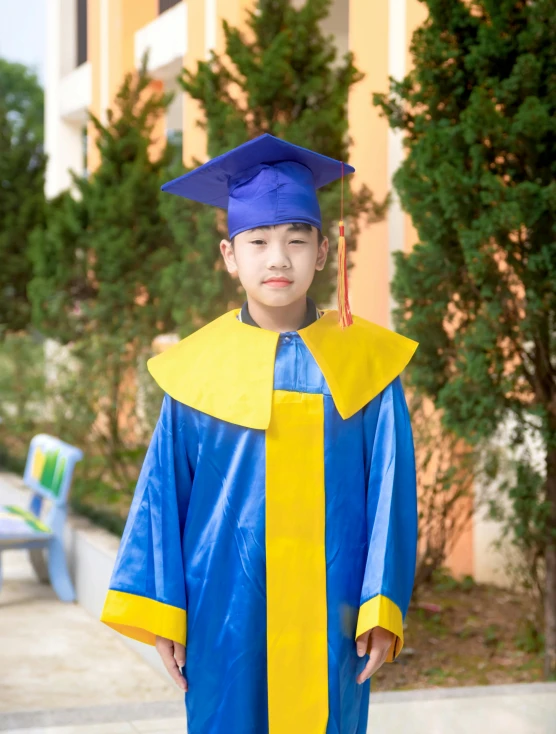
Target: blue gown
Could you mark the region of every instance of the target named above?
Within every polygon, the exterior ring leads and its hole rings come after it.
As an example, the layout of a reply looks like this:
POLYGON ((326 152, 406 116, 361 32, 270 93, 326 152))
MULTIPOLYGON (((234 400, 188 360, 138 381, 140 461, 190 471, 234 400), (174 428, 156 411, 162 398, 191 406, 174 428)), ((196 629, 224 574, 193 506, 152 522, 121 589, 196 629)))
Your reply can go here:
MULTIPOLYGON (((355 636, 379 624, 396 633, 387 661, 392 663, 403 647, 403 624, 413 587, 417 541, 417 508, 414 451, 410 421, 399 373, 350 417, 341 417, 326 379, 300 332, 276 334, 272 414, 266 431, 220 419, 165 393, 160 414, 141 471, 115 565, 102 617, 103 621, 124 634, 154 645, 156 633, 187 644, 184 674, 190 686, 185 698, 189 734, 363 734, 367 728, 370 682, 355 683, 369 656, 357 657, 355 636)), ((227 364, 219 364, 222 380, 226 380, 227 364)))

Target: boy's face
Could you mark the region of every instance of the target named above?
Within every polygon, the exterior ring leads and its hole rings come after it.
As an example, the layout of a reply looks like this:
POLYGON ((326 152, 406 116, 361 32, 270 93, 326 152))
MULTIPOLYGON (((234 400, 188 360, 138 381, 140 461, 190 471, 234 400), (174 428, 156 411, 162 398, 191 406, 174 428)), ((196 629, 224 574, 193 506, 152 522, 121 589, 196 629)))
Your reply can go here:
POLYGON ((315 271, 324 269, 328 251, 328 241, 326 237, 319 246, 317 228, 306 229, 295 224, 282 224, 245 231, 234 237, 234 246, 227 240, 222 240, 220 247, 228 272, 236 274, 249 297, 264 305, 272 307, 282 307, 290 305, 305 296, 313 280, 315 271))

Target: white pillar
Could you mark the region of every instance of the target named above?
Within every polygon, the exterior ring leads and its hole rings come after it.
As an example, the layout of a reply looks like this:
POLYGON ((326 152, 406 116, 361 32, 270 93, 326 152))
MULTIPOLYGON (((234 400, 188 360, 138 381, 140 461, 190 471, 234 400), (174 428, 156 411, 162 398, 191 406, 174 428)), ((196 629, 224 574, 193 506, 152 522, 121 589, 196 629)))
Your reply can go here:
POLYGON ((61 0, 50 0, 46 7, 46 50, 45 83, 45 149, 48 156, 48 163, 46 173, 46 195, 50 198, 59 192, 57 171, 59 142, 58 137, 60 86, 60 41, 61 29, 60 25, 61 17, 61 0))
POLYGON ((52 198, 71 186, 70 169, 80 173, 83 168, 83 159, 81 129, 81 123, 64 120, 61 113, 61 89, 64 76, 71 72, 75 64, 76 42, 76 31, 75 14, 72 10, 74 3, 70 0, 48 0, 46 14, 46 35, 45 112, 45 150, 48 156, 45 187, 46 197, 52 198))

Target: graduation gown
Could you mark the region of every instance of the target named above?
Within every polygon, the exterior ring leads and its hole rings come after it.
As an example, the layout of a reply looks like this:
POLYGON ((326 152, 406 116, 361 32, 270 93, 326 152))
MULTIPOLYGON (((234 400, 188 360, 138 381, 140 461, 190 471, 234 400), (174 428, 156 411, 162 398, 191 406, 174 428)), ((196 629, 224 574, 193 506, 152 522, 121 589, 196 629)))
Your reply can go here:
POLYGON ((102 613, 102 621, 125 635, 152 645, 157 634, 186 645, 185 674, 189 688, 185 698, 189 734, 363 734, 367 728, 370 682, 355 683, 369 657, 357 657, 355 638, 378 624, 395 634, 386 662, 396 659, 404 644, 403 624, 413 587, 417 540, 416 479, 412 430, 400 377, 418 343, 360 317, 345 331, 338 326, 337 311, 329 311, 306 328, 280 334, 240 322, 235 308, 149 361, 148 369, 166 394, 139 478, 102 613))

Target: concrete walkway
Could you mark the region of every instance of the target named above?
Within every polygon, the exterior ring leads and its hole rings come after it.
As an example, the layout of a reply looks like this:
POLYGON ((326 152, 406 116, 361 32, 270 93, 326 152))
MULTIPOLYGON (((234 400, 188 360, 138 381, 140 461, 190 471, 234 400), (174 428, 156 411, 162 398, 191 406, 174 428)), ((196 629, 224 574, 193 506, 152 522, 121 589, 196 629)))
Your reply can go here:
POLYGON ((449 688, 428 690, 371 694, 371 702, 368 734, 556 734, 556 683, 537 683, 500 686, 487 686, 463 688, 449 688))
MULTIPOLYGON (((186 726, 182 693, 122 642, 120 638, 77 604, 59 603, 50 588, 36 582, 24 552, 9 551, 3 554, 5 582, 0 594, 0 732, 15 734, 74 734, 186 733, 186 726)), ((526 685, 442 689, 371 694, 369 734, 556 734, 556 683, 526 685)), ((0 474, 0 504, 19 501, 25 496, 12 477, 0 474)))
MULTIPOLYGON (((556 734, 556 687, 551 684, 533 684, 529 685, 499 686, 464 689, 460 688, 401 693, 375 693, 370 709, 368 734, 556 734)), ((158 703, 110 705, 69 709, 56 709, 0 715, 0 730, 6 734, 121 734, 143 733, 148 734, 185 734, 186 727, 181 705, 167 701, 158 703)))
MULTIPOLYGON (((36 581, 26 551, 5 551, 3 555, 4 582, 0 594, 0 731, 34 732, 91 732, 181 732, 185 730, 183 695, 175 685, 146 663, 115 634, 77 604, 65 604, 58 601, 50 587, 36 581)), ((26 494, 10 475, 0 474, 0 504, 27 503, 26 494)))

